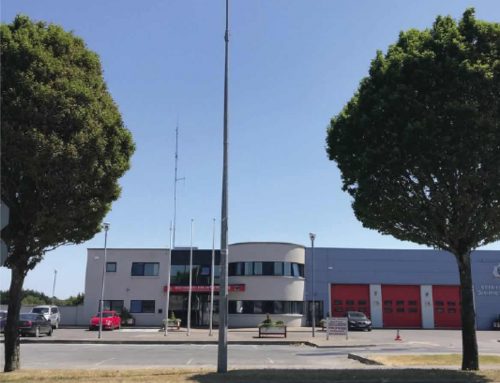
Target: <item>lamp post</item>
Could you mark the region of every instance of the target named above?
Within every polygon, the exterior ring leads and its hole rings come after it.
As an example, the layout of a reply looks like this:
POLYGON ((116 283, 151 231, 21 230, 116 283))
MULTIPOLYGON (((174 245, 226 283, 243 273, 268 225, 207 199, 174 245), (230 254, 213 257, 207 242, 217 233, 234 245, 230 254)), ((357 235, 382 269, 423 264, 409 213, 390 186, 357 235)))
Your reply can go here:
POLYGON ((55 297, 56 278, 57 276, 57 271, 55 268, 54 273, 53 284, 52 295, 51 304, 54 305, 55 297))
POLYGON ((316 235, 313 233, 309 233, 309 235, 311 242, 311 268, 312 276, 311 274, 312 286, 311 290, 312 292, 312 337, 315 337, 315 319, 316 314, 315 299, 315 295, 314 288, 315 290, 314 269, 314 242, 316 235))
POLYGON ((171 266, 173 239, 173 225, 171 221, 170 226, 170 241, 168 253, 168 259, 167 282, 167 293, 166 297, 165 316, 165 321, 164 336, 167 336, 168 332, 168 321, 169 305, 170 295, 171 273, 171 266))
POLYGON ((219 301, 219 323, 218 346, 217 369, 218 373, 227 373, 228 346, 227 342, 228 328, 228 267, 228 140, 228 58, 229 30, 229 0, 226 0, 225 36, 224 34, 225 46, 224 99, 223 134, 223 167, 221 217, 221 232, 220 255, 220 278, 219 301))
POLYGON ((191 335, 190 334, 191 322, 191 309, 192 287, 192 277, 193 255, 193 219, 191 219, 191 235, 190 252, 189 273, 189 283, 188 300, 187 321, 187 336, 191 335))
POLYGON ((104 300, 105 278, 106 271, 107 255, 107 234, 110 227, 110 224, 105 222, 102 226, 104 230, 105 234, 104 251, 104 258, 102 276, 101 292, 101 296, 99 314, 100 315, 99 322, 99 327, 98 338, 100 339, 102 335, 103 310, 104 309, 103 304, 104 300))
POLYGON ((209 329, 209 336, 212 336, 213 324, 213 316, 214 294, 215 260, 215 226, 216 220, 214 217, 213 222, 213 233, 212 248, 211 271, 211 278, 210 301, 210 308, 209 329))

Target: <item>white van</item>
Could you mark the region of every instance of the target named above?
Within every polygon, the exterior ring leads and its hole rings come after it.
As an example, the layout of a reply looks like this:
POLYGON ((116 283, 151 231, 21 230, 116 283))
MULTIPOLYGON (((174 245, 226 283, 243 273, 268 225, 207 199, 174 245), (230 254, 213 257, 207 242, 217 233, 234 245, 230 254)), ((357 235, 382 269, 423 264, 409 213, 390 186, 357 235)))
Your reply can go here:
POLYGON ((45 305, 40 305, 33 307, 31 311, 33 313, 42 314, 46 319, 50 321, 52 326, 54 329, 58 329, 60 322, 60 312, 57 306, 45 305))

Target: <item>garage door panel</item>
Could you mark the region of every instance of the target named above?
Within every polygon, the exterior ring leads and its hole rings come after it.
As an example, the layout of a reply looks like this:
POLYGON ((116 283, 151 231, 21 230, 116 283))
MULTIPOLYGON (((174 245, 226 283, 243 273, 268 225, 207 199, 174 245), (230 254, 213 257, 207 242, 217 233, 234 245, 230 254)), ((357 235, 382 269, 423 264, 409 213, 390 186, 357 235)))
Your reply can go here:
POLYGON ((436 328, 461 328, 461 308, 460 291, 459 286, 442 286, 434 285, 433 288, 434 323, 436 328))
POLYGON ((420 291, 420 286, 412 285, 382 285, 382 293, 383 311, 382 309, 383 323, 383 327, 412 328, 420 328, 422 325, 420 291))
POLYGON ((363 312, 368 316, 370 316, 370 308, 369 285, 351 284, 331 284, 331 298, 332 316, 337 317, 344 317, 347 311, 359 311, 363 312))

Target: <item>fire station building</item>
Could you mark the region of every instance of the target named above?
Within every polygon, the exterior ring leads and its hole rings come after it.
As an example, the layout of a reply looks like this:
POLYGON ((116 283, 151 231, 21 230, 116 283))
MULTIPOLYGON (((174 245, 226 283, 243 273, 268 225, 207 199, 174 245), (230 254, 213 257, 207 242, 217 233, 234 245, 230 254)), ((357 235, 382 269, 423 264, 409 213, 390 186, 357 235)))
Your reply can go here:
MULTIPOLYGON (((453 255, 438 250, 396 250, 374 249, 310 248, 296 244, 272 242, 249 242, 229 245, 229 327, 252 327, 257 325, 269 314, 275 320, 281 320, 290 326, 303 326, 311 324, 313 301, 317 320, 329 316, 343 316, 348 311, 363 311, 370 317, 375 328, 459 328, 461 311, 458 268, 453 255)), ((160 325, 165 314, 168 272, 171 278, 169 311, 186 323, 188 307, 190 249, 174 249, 171 253, 166 249, 107 249, 107 258, 104 266, 104 249, 88 249, 85 289, 85 316, 89 318, 98 311, 103 273, 105 269, 104 307, 121 311, 124 306, 133 314, 137 325, 152 326, 160 325)), ((500 251, 477 251, 472 254, 472 268, 477 328, 487 330, 500 313, 500 251)), ((193 249, 191 321, 192 326, 207 326, 209 322, 212 250, 193 249)), ((219 251, 214 252, 215 268, 214 324, 218 318, 219 251)))

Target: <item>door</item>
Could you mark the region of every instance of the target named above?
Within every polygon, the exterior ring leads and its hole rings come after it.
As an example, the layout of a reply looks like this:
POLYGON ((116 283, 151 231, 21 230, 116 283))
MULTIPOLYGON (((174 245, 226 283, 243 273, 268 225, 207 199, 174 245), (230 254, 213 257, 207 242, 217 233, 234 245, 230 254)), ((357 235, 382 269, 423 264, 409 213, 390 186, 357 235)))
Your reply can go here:
POLYGON ((370 318, 370 308, 369 285, 365 284, 331 284, 331 297, 332 317, 342 317, 346 315, 347 311, 357 311, 365 313, 370 318))
POLYGON ((420 287, 419 285, 382 285, 383 317, 383 327, 402 328, 422 328, 421 311, 420 287))
POLYGON ((434 323, 436 328, 461 328, 461 310, 460 291, 459 286, 433 286, 434 323))

